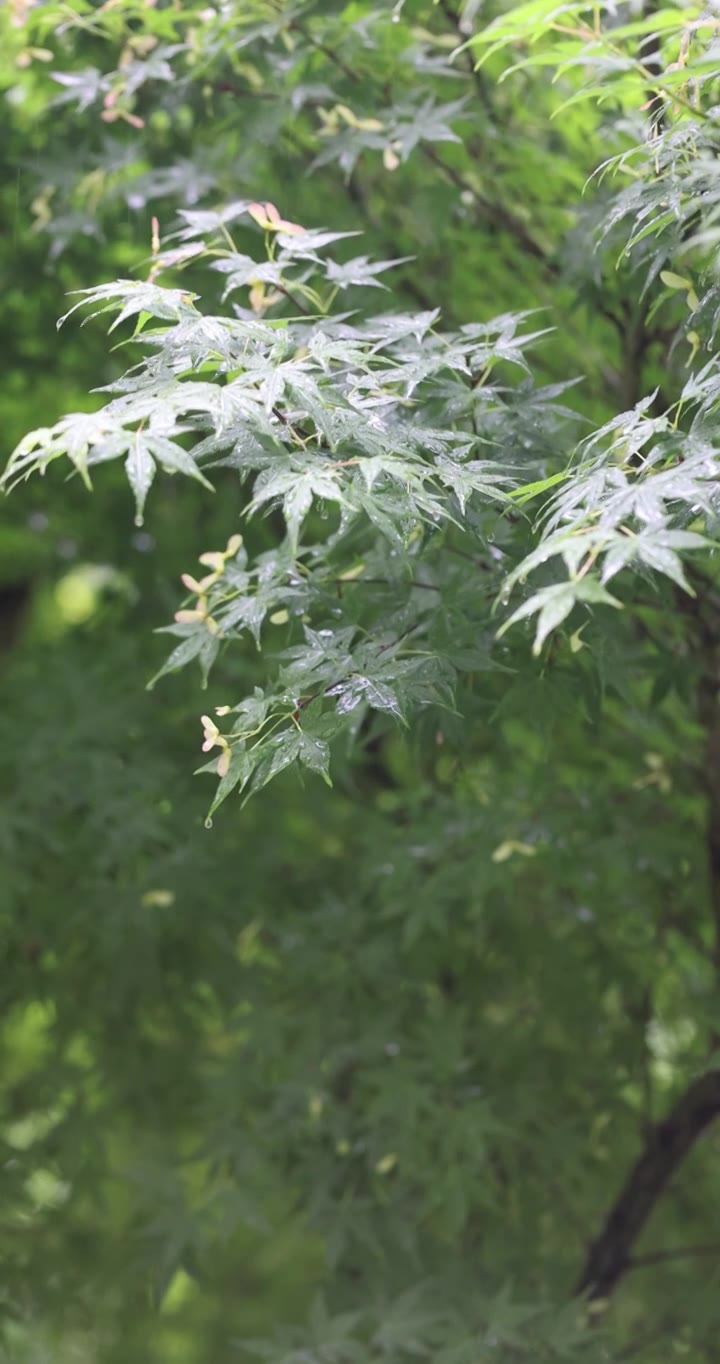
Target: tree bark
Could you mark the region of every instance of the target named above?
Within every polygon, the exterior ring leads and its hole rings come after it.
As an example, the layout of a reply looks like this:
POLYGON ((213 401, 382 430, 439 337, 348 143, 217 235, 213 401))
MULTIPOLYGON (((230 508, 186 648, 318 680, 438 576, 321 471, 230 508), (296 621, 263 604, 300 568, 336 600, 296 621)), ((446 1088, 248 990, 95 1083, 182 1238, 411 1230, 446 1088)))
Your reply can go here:
POLYGON ((607 1299, 631 1265, 631 1251, 658 1199, 692 1147, 715 1118, 720 1116, 720 1070, 711 1070, 692 1081, 663 1121, 654 1125, 648 1132, 644 1148, 613 1205, 601 1233, 591 1248, 576 1286, 576 1294, 586 1294, 591 1300, 607 1299))

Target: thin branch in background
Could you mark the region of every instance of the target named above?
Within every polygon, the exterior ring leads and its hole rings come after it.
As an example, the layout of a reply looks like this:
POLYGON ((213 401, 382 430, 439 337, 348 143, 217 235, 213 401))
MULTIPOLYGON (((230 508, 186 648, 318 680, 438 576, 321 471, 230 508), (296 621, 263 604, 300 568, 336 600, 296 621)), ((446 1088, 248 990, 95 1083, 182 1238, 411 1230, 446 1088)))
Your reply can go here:
POLYGON ((607 1217, 604 1227, 590 1249, 575 1288, 576 1295, 586 1295, 591 1302, 609 1298, 633 1263, 630 1252, 660 1197, 695 1143, 720 1113, 720 1070, 711 1070, 693 1080, 680 1096, 664 1120, 653 1125, 647 1133, 642 1153, 631 1170, 607 1217))
MULTIPOLYGON (((465 48, 463 55, 468 73, 471 78, 486 111, 489 115, 494 116, 494 112, 491 99, 481 71, 477 69, 471 53, 465 48)), ((439 8, 446 18, 453 29, 457 33, 459 41, 463 46, 466 42, 468 35, 463 26, 461 14, 455 10, 449 0, 439 0, 439 8)))
POLYGON ((490 561, 481 559, 459 548, 446 544, 443 547, 445 552, 452 554, 465 560, 471 563, 485 572, 492 572, 494 566, 490 561))
MULTIPOLYGON (((385 249, 394 257, 403 253, 401 248, 387 235, 383 226, 372 212, 363 189, 355 173, 345 183, 345 189, 353 203, 361 212, 372 229, 382 235, 385 249)), ((435 305, 430 297, 417 282, 414 271, 399 276, 399 288, 408 294, 425 311, 433 311, 435 305)))
POLYGON ((628 1265, 629 1270, 653 1266, 665 1262, 690 1258, 717 1258, 720 1264, 720 1243, 664 1249, 639 1256, 633 1256, 628 1265))
MULTIPOLYGON (((388 579, 362 576, 357 578, 337 578, 333 581, 342 589, 349 587, 367 585, 376 585, 396 588, 397 584, 388 579)), ((435 585, 426 583, 414 579, 405 581, 408 589, 417 589, 441 593, 443 589, 435 585)))
POLYGON ((660 1327, 655 1326, 650 1330, 636 1336, 631 1340, 629 1344, 611 1357, 611 1364, 619 1364, 644 1350, 649 1346, 660 1344, 666 1345, 672 1333, 672 1326, 667 1323, 660 1327))
POLYGON ((305 316, 311 316, 309 309, 285 286, 279 283, 275 283, 273 287, 289 301, 296 309, 299 313, 305 316))
POLYGON ((706 837, 711 908, 714 934, 713 953, 713 964, 717 975, 720 980, 720 767, 720 709, 718 699, 720 661, 718 657, 720 647, 716 645, 711 651, 706 669, 698 687, 698 713, 706 734, 705 779, 708 807, 706 837))
POLYGON ((291 30, 300 33, 311 47, 320 52, 330 61, 351 81, 355 83, 359 82, 361 78, 343 59, 334 49, 309 33, 305 25, 296 20, 292 20, 287 27, 291 30))
POLYGON ((439 155, 430 143, 422 143, 422 151, 427 160, 437 167, 448 181, 462 193, 470 195, 477 206, 479 215, 497 227, 508 232, 522 248, 525 253, 542 262, 550 276, 556 277, 560 271, 558 265, 528 231, 523 222, 503 207, 493 204, 477 191, 465 177, 439 155))
POLYGON ((633 1020, 638 1025, 640 1045, 640 1077, 643 1100, 642 1104, 641 1119, 643 1135, 647 1136, 652 1127, 653 1119, 653 1097, 652 1058, 648 1044, 648 1027, 653 1018, 653 1000, 651 988, 647 987, 643 992, 633 1020))
MULTIPOLYGON (((373 214, 357 175, 353 174, 347 179, 343 177, 340 182, 344 191, 372 229, 379 234, 384 243, 384 247, 392 258, 405 254, 405 250, 390 238, 384 226, 373 214)), ((414 271, 408 272, 403 271, 398 277, 397 292, 406 294, 416 302, 423 311, 434 311, 435 303, 416 280, 414 271)), ((289 135, 287 128, 284 135, 309 168, 313 158, 296 135, 289 135)), ((452 322, 452 318, 446 311, 444 315, 446 322, 452 322)))

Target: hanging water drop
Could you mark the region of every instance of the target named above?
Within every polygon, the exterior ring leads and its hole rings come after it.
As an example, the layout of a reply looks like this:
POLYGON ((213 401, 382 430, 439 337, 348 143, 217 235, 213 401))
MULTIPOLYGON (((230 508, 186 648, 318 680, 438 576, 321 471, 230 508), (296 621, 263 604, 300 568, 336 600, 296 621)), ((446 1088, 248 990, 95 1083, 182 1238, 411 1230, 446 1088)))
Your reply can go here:
POLYGON ((207 816, 204 822, 204 826, 207 831, 213 827, 213 821, 211 817, 207 816))

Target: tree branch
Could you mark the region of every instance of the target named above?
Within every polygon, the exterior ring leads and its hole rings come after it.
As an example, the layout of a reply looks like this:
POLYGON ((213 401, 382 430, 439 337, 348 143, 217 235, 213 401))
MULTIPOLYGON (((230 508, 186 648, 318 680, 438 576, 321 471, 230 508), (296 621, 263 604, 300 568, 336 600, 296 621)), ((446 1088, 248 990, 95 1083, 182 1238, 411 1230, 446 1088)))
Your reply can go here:
MULTIPOLYGON (((385 230, 384 226, 373 214, 356 172, 343 185, 353 203, 361 212, 374 231, 382 235, 386 248, 392 256, 401 255, 402 251, 385 230)), ((414 272, 400 275, 398 289, 408 294, 424 311, 434 311, 435 303, 416 281, 414 272)))
POLYGON ((633 1257, 629 1264, 628 1268, 632 1270, 678 1259, 700 1257, 716 1257, 720 1260, 720 1243, 672 1248, 657 1251, 640 1256, 633 1257))
POLYGON ((609 1297, 627 1271, 634 1266, 631 1250, 663 1191, 697 1140, 720 1113, 720 1070, 712 1070, 692 1081, 663 1121, 654 1125, 647 1134, 644 1149, 627 1178, 609 1213, 604 1228, 590 1249, 575 1291, 594 1300, 609 1297))
POLYGON ((714 931, 713 962, 716 973, 720 979, 720 710, 719 694, 720 684, 717 658, 712 655, 717 653, 717 646, 712 652, 708 661, 710 665, 700 680, 698 691, 698 716, 705 730, 705 760, 704 765, 707 805, 706 840, 711 911, 714 931))
POLYGON ((525 226, 523 222, 503 206, 491 202, 482 195, 451 165, 438 154, 430 143, 422 142, 421 148, 424 155, 458 191, 470 194, 477 208, 479 217, 487 220, 495 227, 505 231, 514 238, 526 254, 541 262, 552 277, 559 273, 558 265, 535 239, 525 226))
MULTIPOLYGON (((493 116, 494 111, 487 87, 480 70, 476 68, 474 59, 471 53, 465 47, 463 55, 465 56, 467 71, 476 88, 482 103, 487 113, 493 116)), ((464 27, 461 14, 455 10, 449 0, 439 0, 439 7, 450 25, 456 33, 460 44, 464 46, 468 37, 468 33, 464 27)))
POLYGON ((679 591, 675 597, 681 613, 692 622, 694 651, 698 659, 700 673, 696 691, 697 716, 705 735, 704 762, 704 781, 707 804, 706 829, 707 867, 711 918, 713 927, 712 960, 717 977, 720 982, 720 598, 715 584, 693 565, 689 578, 695 596, 679 591))

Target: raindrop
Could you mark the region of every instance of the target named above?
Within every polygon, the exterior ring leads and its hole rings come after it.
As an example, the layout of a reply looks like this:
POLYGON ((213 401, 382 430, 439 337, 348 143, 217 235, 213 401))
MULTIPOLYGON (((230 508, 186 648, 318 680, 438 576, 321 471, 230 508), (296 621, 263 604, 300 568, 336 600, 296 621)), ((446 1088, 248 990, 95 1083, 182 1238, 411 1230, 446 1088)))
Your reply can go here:
POLYGON ((204 827, 209 830, 213 827, 213 823, 212 819, 209 815, 204 822, 204 827))
POLYGON ((144 553, 148 552, 155 547, 155 540, 153 536, 146 532, 142 532, 132 537, 132 545, 138 551, 144 553))

